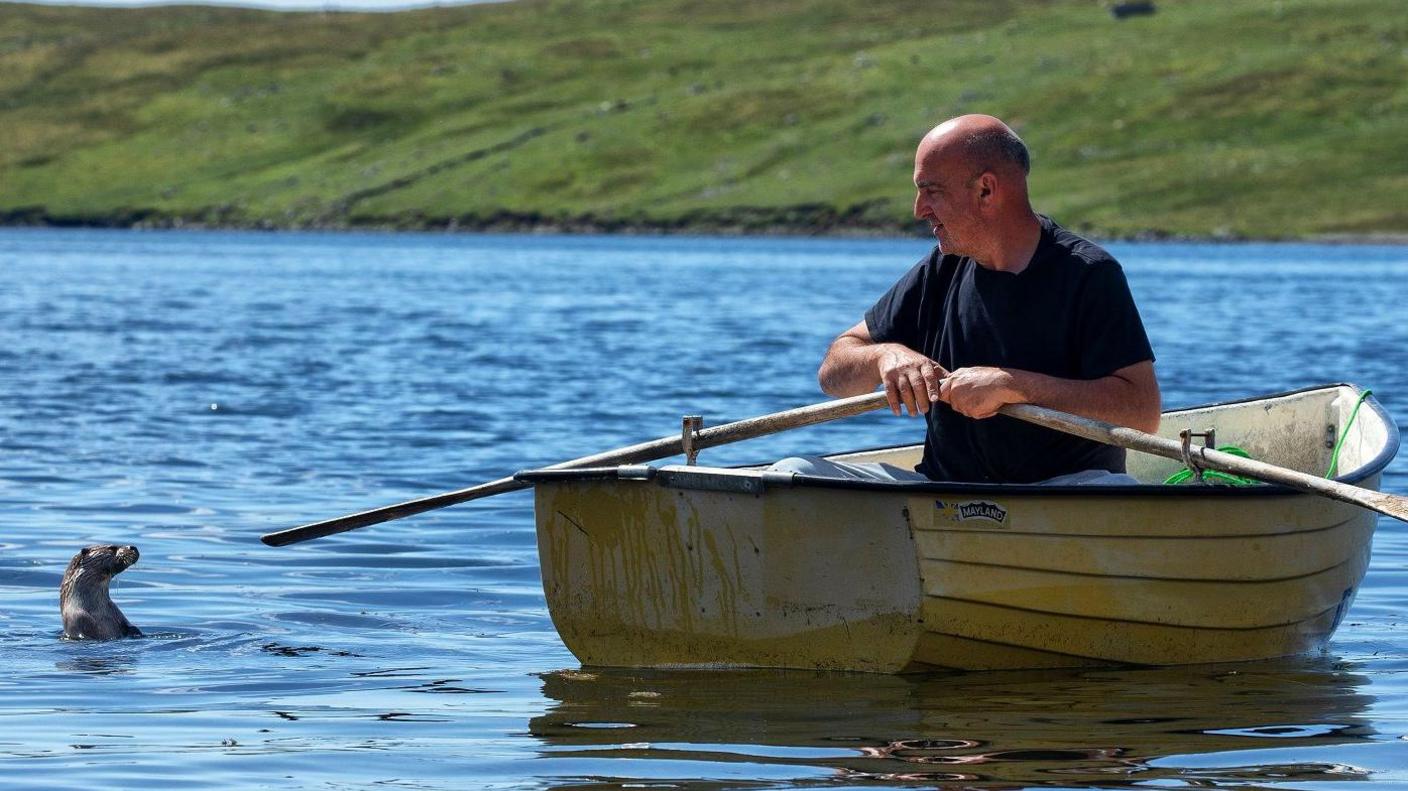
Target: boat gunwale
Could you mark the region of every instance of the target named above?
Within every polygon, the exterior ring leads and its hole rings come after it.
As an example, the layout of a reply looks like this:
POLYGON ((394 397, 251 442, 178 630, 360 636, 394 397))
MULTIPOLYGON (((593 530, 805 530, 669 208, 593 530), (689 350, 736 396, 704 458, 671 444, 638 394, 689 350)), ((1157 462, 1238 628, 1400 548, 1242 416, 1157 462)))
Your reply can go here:
MULTIPOLYGON (((1150 483, 1127 485, 1059 485, 934 481, 882 481, 849 479, 765 470, 761 464, 745 464, 726 467, 625 465, 568 469, 533 469, 516 472, 513 479, 531 484, 594 480, 625 480, 641 482, 652 479, 663 486, 678 486, 672 481, 660 480, 656 474, 660 469, 669 468, 672 478, 716 470, 757 470, 763 487, 782 485, 825 489, 913 494, 968 494, 998 496, 1021 495, 1107 497, 1227 497, 1248 498, 1315 496, 1276 483, 1252 486, 1178 486, 1150 483)), ((1381 420, 1386 430, 1385 442, 1379 452, 1352 474, 1337 476, 1331 480, 1353 485, 1383 472, 1399 451, 1400 433, 1396 424, 1372 394, 1363 401, 1381 420)), ((1244 404, 1345 387, 1360 395, 1366 392, 1355 384, 1341 382, 1306 387, 1287 391, 1173 409, 1162 414, 1166 417, 1192 411, 1244 404)), ((830 453, 826 457, 868 453, 918 445, 913 443, 906 445, 892 445, 830 453)))

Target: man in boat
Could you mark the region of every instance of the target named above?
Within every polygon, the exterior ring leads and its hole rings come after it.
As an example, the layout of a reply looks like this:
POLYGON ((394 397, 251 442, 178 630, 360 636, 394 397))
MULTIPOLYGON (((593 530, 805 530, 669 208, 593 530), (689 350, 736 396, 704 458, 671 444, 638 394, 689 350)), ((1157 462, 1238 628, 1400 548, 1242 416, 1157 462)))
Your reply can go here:
POLYGON ((884 479, 1004 483, 1137 483, 1125 472, 1125 451, 996 414, 1004 404, 1031 403, 1154 433, 1162 412, 1152 350, 1120 266, 1105 250, 1033 211, 1028 196, 1029 155, 1024 144, 1006 124, 991 116, 967 115, 939 124, 922 139, 915 156, 915 217, 928 222, 939 244, 869 309, 864 318, 833 341, 818 373, 823 391, 837 397, 860 395, 884 385, 893 413, 928 416, 924 458, 913 472, 887 465, 840 464, 814 458, 783 460, 777 467, 811 474, 884 479))

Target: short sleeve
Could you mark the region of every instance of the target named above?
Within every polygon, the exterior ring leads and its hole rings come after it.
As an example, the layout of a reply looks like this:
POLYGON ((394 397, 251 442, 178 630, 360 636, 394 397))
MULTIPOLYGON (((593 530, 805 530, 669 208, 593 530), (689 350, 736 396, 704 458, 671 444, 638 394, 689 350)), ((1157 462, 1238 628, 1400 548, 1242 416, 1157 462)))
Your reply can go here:
POLYGON ((1079 365, 1080 377, 1084 379, 1099 379, 1129 365, 1156 359, 1121 267, 1112 259, 1092 263, 1082 288, 1078 315, 1078 332, 1081 352, 1079 365))
POLYGON ((872 340, 877 343, 897 343, 916 350, 921 342, 920 331, 922 326, 921 313, 931 261, 927 258, 922 260, 898 280, 865 314, 865 321, 872 340))

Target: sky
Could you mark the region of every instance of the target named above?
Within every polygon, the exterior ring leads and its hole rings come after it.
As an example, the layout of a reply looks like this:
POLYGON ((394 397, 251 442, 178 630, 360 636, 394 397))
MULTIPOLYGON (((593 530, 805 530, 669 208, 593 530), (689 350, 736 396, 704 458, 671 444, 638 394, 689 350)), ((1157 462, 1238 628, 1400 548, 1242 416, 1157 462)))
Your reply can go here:
POLYGON ((51 0, 25 0, 29 2, 42 2, 55 5, 75 5, 113 7, 124 6, 185 5, 217 5, 299 11, 304 10, 346 10, 369 11, 393 11, 402 9, 446 5, 455 5, 479 2, 493 2, 499 0, 454 0, 437 2, 433 0, 183 0, 155 2, 148 0, 86 0, 82 2, 55 2, 51 0))

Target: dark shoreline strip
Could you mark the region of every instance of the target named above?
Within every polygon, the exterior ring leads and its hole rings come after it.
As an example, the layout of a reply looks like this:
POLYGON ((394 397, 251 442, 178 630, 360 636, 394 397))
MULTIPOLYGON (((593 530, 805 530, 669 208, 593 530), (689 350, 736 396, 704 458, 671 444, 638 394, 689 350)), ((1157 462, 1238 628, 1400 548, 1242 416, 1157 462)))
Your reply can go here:
MULTIPOLYGON (((502 209, 453 215, 439 215, 420 212, 384 215, 333 212, 314 218, 271 218, 251 215, 231 204, 177 211, 147 207, 117 207, 104 212, 73 214, 51 212, 46 206, 25 206, 0 210, 0 227, 293 231, 404 231, 415 232, 782 236, 821 236, 847 238, 930 238, 927 226, 885 217, 878 201, 837 208, 823 203, 768 207, 742 206, 698 210, 682 217, 658 217, 641 214, 606 215, 591 213, 568 215, 502 209)), ((1299 242, 1314 243, 1408 245, 1408 233, 1352 234, 1305 238, 1291 236, 1260 238, 1233 236, 1179 234, 1160 229, 1148 229, 1132 234, 1112 234, 1075 225, 1072 230, 1106 241, 1213 242, 1299 242)), ((343 209, 350 212, 350 204, 342 203, 343 209)))
MULTIPOLYGON (((95 214, 55 214, 42 205, 0 210, 0 226, 23 227, 260 230, 394 230, 411 231, 695 234, 722 233, 757 235, 804 235, 837 234, 879 236, 927 236, 927 229, 911 222, 894 222, 876 217, 877 204, 864 202, 841 210, 821 203, 776 207, 745 206, 695 211, 686 217, 655 217, 642 214, 602 215, 591 213, 566 215, 529 211, 496 210, 485 213, 438 215, 416 212, 387 216, 355 213, 345 198, 340 204, 346 208, 316 217, 276 219, 249 215, 233 204, 177 212, 149 207, 122 207, 95 214)), ((360 200, 371 193, 350 196, 360 200)))

